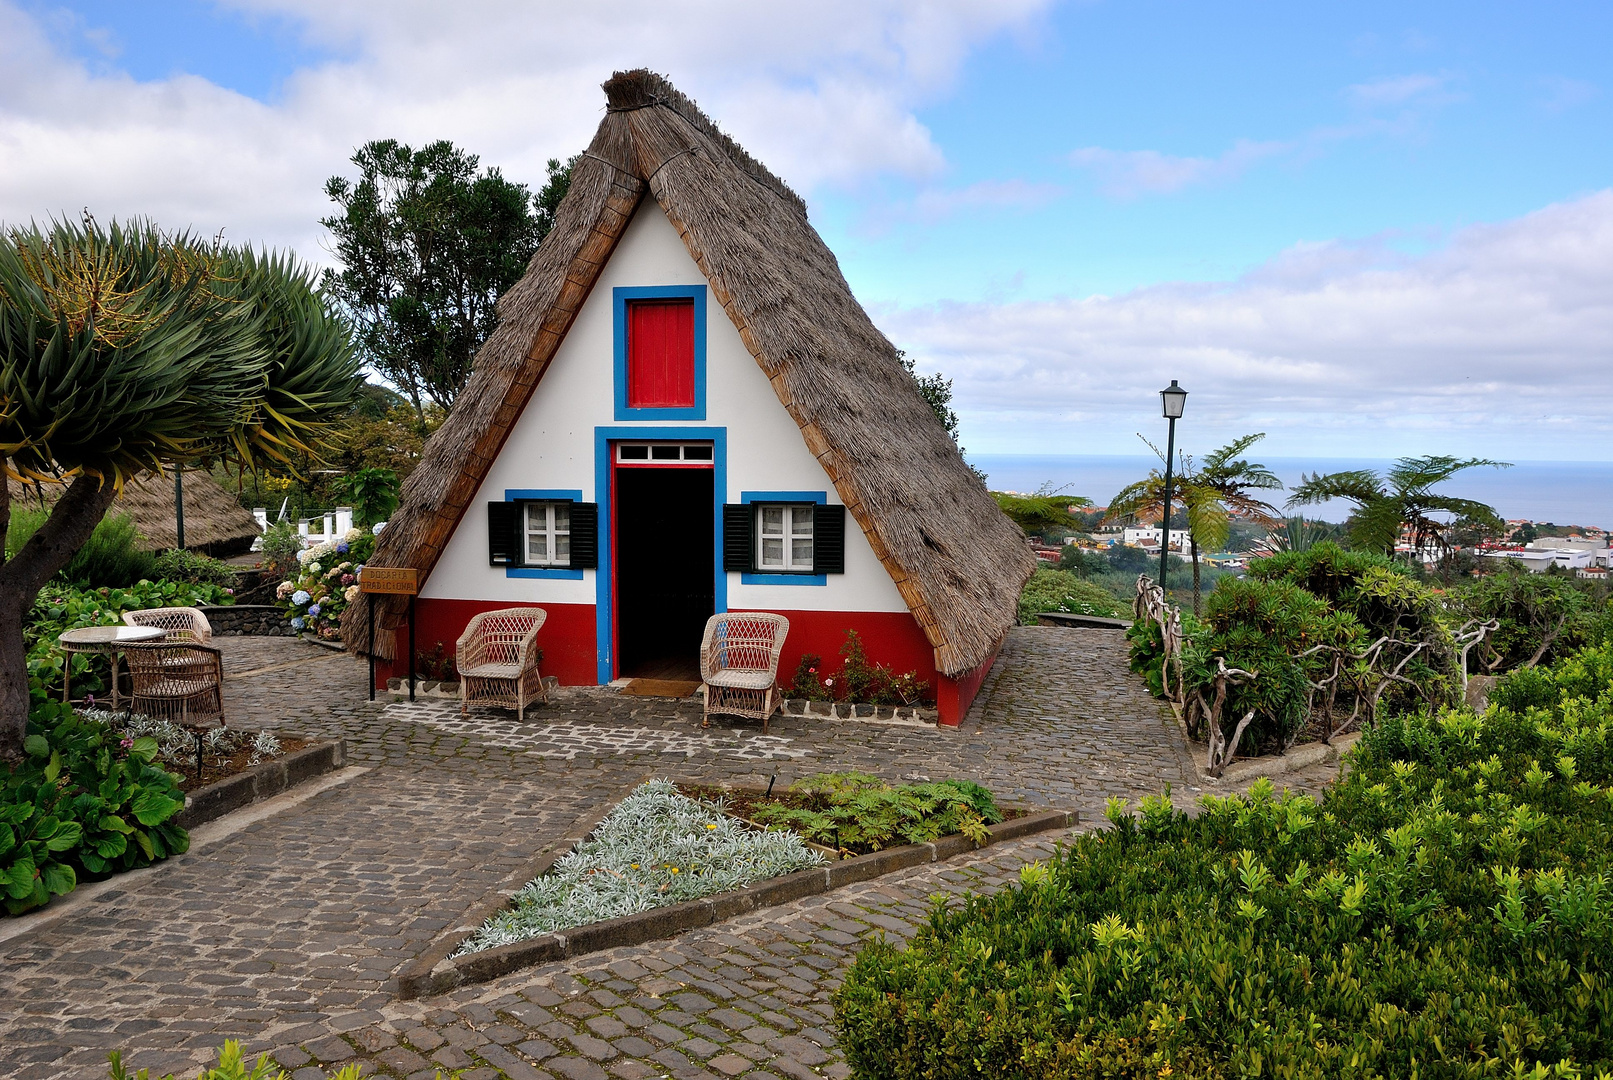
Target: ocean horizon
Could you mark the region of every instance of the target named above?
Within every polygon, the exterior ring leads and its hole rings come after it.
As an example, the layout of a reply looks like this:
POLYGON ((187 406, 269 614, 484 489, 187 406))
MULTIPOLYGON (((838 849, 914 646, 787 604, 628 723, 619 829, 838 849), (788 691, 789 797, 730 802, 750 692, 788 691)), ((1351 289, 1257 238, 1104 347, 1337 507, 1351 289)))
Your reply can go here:
MULTIPOLYGON (((1483 502, 1494 507, 1502 517, 1613 529, 1613 463, 1576 461, 1520 461, 1505 469, 1481 467, 1463 471, 1438 488, 1441 493, 1483 502)), ((1147 455, 1050 455, 970 454, 969 461, 987 474, 991 489, 1033 492, 1047 485, 1066 494, 1083 496, 1103 507, 1118 491, 1160 465, 1158 459, 1147 455)), ((1256 453, 1249 456, 1270 468, 1291 491, 1303 475, 1364 468, 1381 472, 1394 464, 1392 459, 1338 458, 1267 458, 1256 453)), ((1350 511, 1350 504, 1336 501, 1302 509, 1306 517, 1342 522, 1350 511)), ((1286 491, 1273 491, 1269 501, 1281 508, 1287 500, 1286 491)))

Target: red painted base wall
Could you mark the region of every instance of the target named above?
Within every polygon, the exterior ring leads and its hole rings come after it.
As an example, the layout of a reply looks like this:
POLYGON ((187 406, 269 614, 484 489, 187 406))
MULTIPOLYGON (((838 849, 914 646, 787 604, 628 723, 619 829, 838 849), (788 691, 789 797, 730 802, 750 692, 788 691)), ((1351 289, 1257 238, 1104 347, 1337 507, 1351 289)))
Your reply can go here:
MULTIPOLYGON (((819 675, 830 677, 840 670, 847 630, 857 631, 869 659, 899 674, 914 671, 934 686, 942 724, 958 725, 969 707, 990 667, 991 659, 956 680, 936 673, 932 648, 917 621, 908 612, 838 612, 779 610, 791 623, 779 666, 779 682, 788 686, 803 655, 814 654, 820 658, 819 675)), ((537 644, 543 651, 542 672, 557 677, 562 685, 596 685, 597 679, 595 609, 594 605, 542 604, 548 616, 538 635, 537 644)), ((430 655, 441 641, 444 653, 451 656, 457 640, 474 614, 511 605, 506 602, 441 599, 417 600, 416 651, 430 655)), ((398 662, 377 664, 378 686, 384 687, 389 676, 406 676, 407 624, 397 629, 398 662)))
MULTIPOLYGON (((541 604, 548 616, 538 633, 537 645, 544 652, 540 667, 543 674, 557 677, 562 685, 592 685, 596 684, 595 639, 595 609, 593 605, 541 604)), ((416 601, 417 620, 416 649, 418 653, 431 654, 441 641, 445 655, 452 657, 458 639, 471 619, 480 612, 515 606, 507 602, 440 599, 421 599, 416 601)), ((398 627, 395 638, 398 660, 389 665, 383 661, 377 663, 378 687, 384 687, 389 676, 407 677, 408 670, 404 658, 407 652, 408 628, 406 623, 398 627)))

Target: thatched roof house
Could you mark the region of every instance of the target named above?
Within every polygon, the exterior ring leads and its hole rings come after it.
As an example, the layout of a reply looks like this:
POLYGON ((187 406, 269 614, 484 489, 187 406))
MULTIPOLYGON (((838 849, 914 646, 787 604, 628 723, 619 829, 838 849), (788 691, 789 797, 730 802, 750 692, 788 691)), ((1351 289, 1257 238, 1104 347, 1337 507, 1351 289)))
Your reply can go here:
MULTIPOLYGON (((261 531, 251 512, 243 508, 236 498, 204 472, 186 471, 183 478, 186 549, 222 557, 246 552, 261 531)), ((107 513, 129 515, 146 550, 163 550, 175 547, 178 541, 174 483, 172 475, 160 476, 146 474, 127 482, 107 513)), ((12 481, 11 489, 15 507, 50 506, 65 488, 53 484, 25 485, 12 481)))
MULTIPOLYGON (((416 567, 425 582, 417 628, 420 648, 453 641, 472 608, 532 602, 549 609, 545 667, 566 681, 606 681, 626 674, 645 633, 621 624, 638 597, 654 591, 666 632, 687 646, 688 628, 714 609, 779 610, 791 616, 794 651, 834 657, 848 629, 858 629, 871 658, 935 678, 944 713, 960 711, 1014 619, 1018 591, 1034 565, 1017 528, 1002 515, 899 364, 896 350, 865 314, 794 192, 723 133, 664 78, 642 70, 618 74, 605 84, 608 111, 574 173, 555 225, 523 277, 500 301, 501 325, 478 355, 475 373, 404 488, 402 505, 381 537, 374 565, 416 567), (666 584, 675 567, 715 557, 715 580, 666 584), (634 551, 646 535, 659 538, 663 567, 633 574, 634 551), (567 640, 585 637, 586 664, 567 670, 567 640), (687 510, 712 497, 711 532, 687 510), (708 293, 726 318, 704 318, 708 293), (556 562, 557 546, 567 541, 571 562, 556 562), (835 531, 847 513, 857 527, 835 531)), ((360 604, 344 619, 344 639, 357 651, 367 646, 360 604)), ((399 602, 382 608, 381 627, 397 628, 406 609, 399 602)), ((377 634, 377 656, 393 657, 392 634, 377 634)))

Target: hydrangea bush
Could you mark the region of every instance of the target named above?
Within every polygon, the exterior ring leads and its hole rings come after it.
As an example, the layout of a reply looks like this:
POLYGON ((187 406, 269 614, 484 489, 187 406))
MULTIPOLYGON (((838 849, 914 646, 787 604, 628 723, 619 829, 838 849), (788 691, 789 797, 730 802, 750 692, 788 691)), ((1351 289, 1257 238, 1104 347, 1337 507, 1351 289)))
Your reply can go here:
POLYGON ((292 627, 295 631, 313 633, 324 639, 338 638, 340 618, 347 605, 359 596, 358 573, 373 551, 375 538, 371 533, 356 528, 350 530, 338 541, 321 543, 304 549, 297 554, 298 565, 292 576, 277 586, 276 597, 284 604, 292 627))

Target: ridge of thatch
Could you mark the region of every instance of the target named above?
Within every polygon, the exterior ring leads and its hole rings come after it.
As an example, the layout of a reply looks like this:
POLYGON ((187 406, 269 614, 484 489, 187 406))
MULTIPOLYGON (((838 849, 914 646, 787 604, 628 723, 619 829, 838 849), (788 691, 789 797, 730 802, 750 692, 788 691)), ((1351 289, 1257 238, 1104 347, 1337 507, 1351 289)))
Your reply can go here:
MULTIPOLYGON (((261 531, 253 515, 205 472, 186 471, 183 475, 186 549, 217 555, 230 555, 247 551, 261 531)), ((127 481, 107 513, 128 515, 133 522, 144 549, 156 551, 173 548, 178 544, 173 475, 142 474, 127 481)), ((14 507, 51 506, 66 488, 56 484, 23 484, 10 482, 14 507)))
MULTIPOLYGON (((1015 618, 1018 592, 1035 565, 1018 529, 1002 515, 899 363, 897 352, 855 300, 834 256, 808 222, 802 201, 659 75, 633 70, 605 82, 608 112, 576 169, 554 226, 523 277, 500 301, 501 324, 478 354, 475 372, 444 425, 432 436, 371 561, 376 565, 413 566, 428 576, 646 190, 667 214, 721 305, 934 646, 937 670, 956 676, 987 659, 1015 618)), ((342 629, 350 649, 367 650, 366 627, 352 607, 342 629)), ((388 604, 380 625, 397 626, 403 605, 388 604)), ((377 655, 391 656, 389 634, 376 642, 377 655)))

